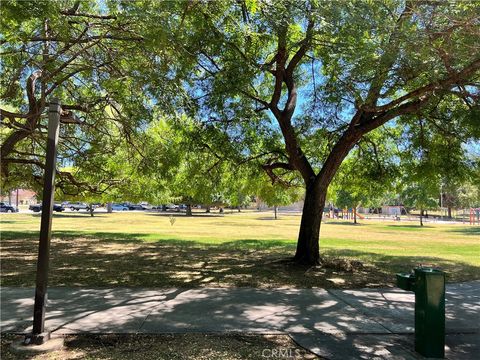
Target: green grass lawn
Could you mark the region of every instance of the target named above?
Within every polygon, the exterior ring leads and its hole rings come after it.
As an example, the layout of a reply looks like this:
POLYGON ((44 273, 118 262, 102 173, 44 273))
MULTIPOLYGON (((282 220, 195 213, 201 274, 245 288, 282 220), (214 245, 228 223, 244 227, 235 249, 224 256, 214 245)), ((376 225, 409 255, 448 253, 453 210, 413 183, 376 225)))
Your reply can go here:
MULTIPOLYGON (((124 286, 160 287, 239 286, 271 287, 286 286, 309 287, 356 287, 394 285, 396 271, 407 271, 419 264, 438 266, 448 272, 448 281, 462 281, 480 278, 480 227, 453 225, 429 224, 421 228, 416 223, 403 221, 399 222, 364 220, 358 225, 345 222, 327 220, 322 226, 320 247, 324 262, 322 266, 309 269, 295 265, 285 259, 294 255, 300 215, 281 215, 279 220, 273 220, 272 214, 263 212, 228 213, 223 216, 200 214, 190 217, 179 214, 172 225, 170 216, 159 213, 99 213, 93 218, 85 213, 67 213, 54 215, 51 250, 52 258, 50 277, 50 286, 80 286, 101 287, 124 286)), ((3 286, 32 286, 34 281, 40 214, 1 214, 1 282, 3 286)))

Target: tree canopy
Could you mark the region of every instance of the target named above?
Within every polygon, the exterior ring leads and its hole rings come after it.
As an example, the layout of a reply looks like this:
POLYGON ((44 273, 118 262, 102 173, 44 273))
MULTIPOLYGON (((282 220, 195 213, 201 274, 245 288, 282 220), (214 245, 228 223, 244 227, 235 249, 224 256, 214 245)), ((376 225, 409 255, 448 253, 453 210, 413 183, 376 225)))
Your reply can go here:
MULTIPOLYGON (((466 143, 477 143, 480 136, 479 113, 480 26, 478 2, 421 2, 404 0, 329 2, 311 0, 274 2, 261 0, 196 2, 139 0, 125 1, 5 2, 2 20, 2 143, 2 178, 18 180, 28 172, 38 180, 42 165, 43 112, 50 96, 59 96, 66 105, 63 109, 83 111, 88 124, 81 129, 70 128, 62 130, 61 158, 64 165, 81 172, 93 173, 96 182, 76 183, 92 191, 102 191, 122 182, 122 167, 116 172, 104 165, 124 151, 125 157, 153 164, 162 158, 162 143, 145 148, 145 136, 159 116, 178 116, 194 123, 194 128, 181 136, 198 140, 211 148, 203 153, 190 154, 184 168, 179 168, 169 190, 188 199, 204 198, 201 191, 214 192, 219 180, 212 181, 198 170, 212 165, 225 175, 240 164, 254 164, 266 173, 274 184, 305 187, 305 200, 295 260, 310 264, 319 262, 319 231, 328 188, 346 158, 348 165, 358 149, 364 163, 374 164, 378 159, 384 135, 374 135, 380 129, 397 139, 401 148, 433 153, 443 167, 442 181, 446 184, 462 174, 466 143)), ((76 182, 75 174, 60 171, 60 184, 76 182)), ((236 183, 237 176, 221 176, 226 185, 236 183)), ((394 161, 399 163, 405 160, 398 154, 394 161)), ((168 172, 157 176, 166 179, 168 172)))
POLYGON ((143 38, 138 34, 136 24, 124 17, 115 4, 87 1, 2 1, 1 36, 2 51, 1 55, 2 75, 0 80, 1 92, 1 169, 3 184, 8 187, 27 181, 32 186, 41 185, 45 150, 46 122, 49 99, 56 97, 60 99, 64 113, 74 112, 84 121, 82 127, 62 126, 58 151, 59 165, 57 186, 68 194, 87 192, 101 193, 116 183, 115 175, 104 170, 105 157, 114 154, 118 147, 134 146, 133 137, 149 119, 152 109, 149 88, 159 86, 154 75, 150 74, 147 82, 141 69, 150 66, 152 55, 144 53, 141 45, 143 38), (62 167, 95 173, 97 179, 89 183, 78 180, 74 171, 61 171, 62 167))

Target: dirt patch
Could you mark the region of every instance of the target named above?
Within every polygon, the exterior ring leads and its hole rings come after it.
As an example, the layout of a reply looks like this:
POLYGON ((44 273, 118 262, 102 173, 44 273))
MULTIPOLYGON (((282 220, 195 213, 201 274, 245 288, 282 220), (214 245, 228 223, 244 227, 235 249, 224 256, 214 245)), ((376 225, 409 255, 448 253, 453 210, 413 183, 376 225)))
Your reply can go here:
POLYGON ((125 360, 138 359, 173 360, 178 359, 217 360, 263 359, 272 358, 273 353, 289 359, 320 359, 320 358, 295 344, 289 336, 285 335, 217 334, 195 334, 170 334, 152 335, 140 334, 120 335, 116 334, 100 335, 84 335, 66 336, 64 349, 50 353, 33 356, 21 355, 12 352, 10 348, 11 342, 22 339, 18 336, 2 334, 1 346, 2 360, 24 359, 41 360, 86 359, 98 359, 125 360))

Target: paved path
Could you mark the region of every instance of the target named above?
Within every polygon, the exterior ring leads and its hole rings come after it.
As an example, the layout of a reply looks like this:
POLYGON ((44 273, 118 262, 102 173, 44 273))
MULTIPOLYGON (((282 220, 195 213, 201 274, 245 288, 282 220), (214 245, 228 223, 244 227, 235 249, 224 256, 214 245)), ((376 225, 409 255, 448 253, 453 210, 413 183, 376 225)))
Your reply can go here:
MULTIPOLYGON (((296 342, 316 353, 330 359, 415 359, 422 358, 413 352, 414 294, 397 289, 326 290, 322 289, 276 289, 270 290, 246 288, 155 289, 121 288, 108 289, 52 288, 49 293, 46 327, 59 334, 80 333, 152 333, 219 332, 288 333, 296 342)), ((480 281, 447 286, 447 357, 453 359, 477 359, 480 352, 480 281)), ((25 333, 31 330, 34 290, 29 288, 1 288, 1 327, 3 332, 25 333)))

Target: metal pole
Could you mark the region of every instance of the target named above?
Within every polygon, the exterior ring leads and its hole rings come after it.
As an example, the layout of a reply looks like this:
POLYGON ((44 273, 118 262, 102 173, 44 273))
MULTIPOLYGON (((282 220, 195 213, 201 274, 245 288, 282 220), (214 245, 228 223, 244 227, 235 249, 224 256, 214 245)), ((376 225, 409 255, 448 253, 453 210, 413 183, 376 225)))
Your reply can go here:
POLYGON ((443 217, 443 184, 441 184, 440 187, 440 197, 441 213, 441 218, 442 222, 444 220, 443 217))
POLYGON ((58 141, 61 111, 61 107, 58 99, 50 100, 49 111, 48 136, 43 193, 41 222, 38 257, 36 277, 36 285, 32 336, 26 338, 26 342, 40 344, 48 340, 49 334, 45 332, 44 326, 47 297, 48 272, 49 268, 49 256, 52 218, 54 199, 54 184, 56 164, 56 153, 58 141))

